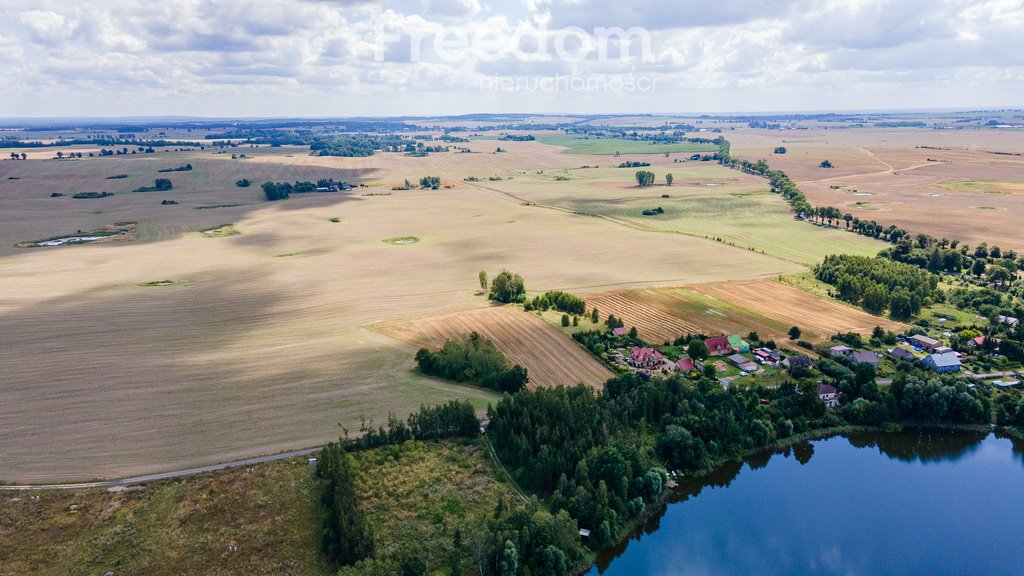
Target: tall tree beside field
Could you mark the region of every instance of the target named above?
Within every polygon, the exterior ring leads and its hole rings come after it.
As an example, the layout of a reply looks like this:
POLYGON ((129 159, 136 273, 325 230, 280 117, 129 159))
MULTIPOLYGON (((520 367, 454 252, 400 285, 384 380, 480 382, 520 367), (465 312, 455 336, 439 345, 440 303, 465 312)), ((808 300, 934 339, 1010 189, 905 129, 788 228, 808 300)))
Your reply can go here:
POLYGON ((318 455, 316 473, 321 489, 321 502, 323 510, 323 521, 321 533, 321 549, 331 562, 338 566, 345 566, 372 555, 374 547, 368 525, 362 511, 359 509, 355 483, 356 478, 352 460, 341 445, 333 442, 323 448, 318 455))
POLYGON ((592 323, 596 323, 595 324, 599 322, 599 312, 597 307, 594 307, 590 316, 592 323))
POLYGON ((648 187, 653 185, 655 180, 655 174, 650 171, 637 171, 635 176, 638 186, 643 187, 648 187))
POLYGON ((525 300, 525 286, 523 278, 518 274, 504 270, 491 281, 489 297, 494 300, 505 303, 519 302, 525 300))
POLYGON ((482 290, 487 291, 488 287, 488 277, 487 272, 483 270, 479 272, 479 280, 480 286, 482 290))
POLYGON ((788 335, 790 340, 794 340, 799 339, 802 333, 799 327, 793 326, 788 330, 788 335))
POLYGON ((668 186, 672 186, 674 179, 673 175, 671 173, 667 173, 665 177, 667 187, 668 186))
POLYGON ((705 343, 699 339, 695 339, 690 342, 687 351, 687 353, 690 358, 695 361, 700 361, 706 359, 709 355, 708 349, 705 343))

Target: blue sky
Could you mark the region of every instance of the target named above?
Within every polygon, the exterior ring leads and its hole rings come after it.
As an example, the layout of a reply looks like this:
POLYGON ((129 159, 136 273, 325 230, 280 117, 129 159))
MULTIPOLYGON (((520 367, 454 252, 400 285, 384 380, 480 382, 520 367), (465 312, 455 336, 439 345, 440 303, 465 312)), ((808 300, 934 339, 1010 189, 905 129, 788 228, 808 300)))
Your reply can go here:
POLYGON ((425 115, 483 112, 590 113, 771 111, 1022 106, 1024 77, 1024 0, 793 0, 789 1, 521 0, 231 0, 164 0, 158 3, 109 0, 99 3, 41 0, 7 0, 0 4, 0 81, 6 88, 0 116, 110 116, 133 115, 277 116, 425 115), (625 36, 601 32, 617 26, 625 36))

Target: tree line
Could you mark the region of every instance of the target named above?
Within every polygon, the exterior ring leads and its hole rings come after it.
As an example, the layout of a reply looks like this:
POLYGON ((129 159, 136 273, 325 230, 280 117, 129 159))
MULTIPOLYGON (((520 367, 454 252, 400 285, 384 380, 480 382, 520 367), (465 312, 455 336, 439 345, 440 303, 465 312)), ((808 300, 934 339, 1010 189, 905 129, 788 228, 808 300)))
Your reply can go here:
POLYGON ((541 295, 539 295, 525 302, 524 307, 526 311, 537 310, 545 311, 552 308, 556 310, 570 314, 578 315, 582 315, 586 314, 586 304, 584 300, 570 293, 559 291, 549 291, 541 295))
POLYGON ((529 381, 526 368, 512 363, 496 348, 491 340, 481 336, 476 332, 472 332, 464 342, 446 340, 441 349, 435 352, 422 347, 415 355, 417 366, 422 373, 460 382, 467 382, 476 384, 502 392, 514 393, 523 389, 529 381))
POLYGON ((836 295, 839 299, 861 306, 871 313, 880 314, 887 310, 896 319, 907 319, 919 313, 922 307, 932 302, 933 298, 939 297, 937 276, 925 270, 909 265, 882 258, 847 255, 829 255, 813 269, 817 279, 836 287, 836 295))

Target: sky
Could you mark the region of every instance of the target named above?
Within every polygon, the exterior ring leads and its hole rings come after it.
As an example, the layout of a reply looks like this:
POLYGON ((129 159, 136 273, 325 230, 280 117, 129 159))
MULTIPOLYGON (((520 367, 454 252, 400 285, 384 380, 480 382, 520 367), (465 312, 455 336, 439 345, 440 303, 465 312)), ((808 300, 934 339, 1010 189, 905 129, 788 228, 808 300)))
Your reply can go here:
POLYGON ((0 117, 142 116, 303 117, 441 115, 472 113, 693 113, 1021 107, 1024 101, 1024 0, 219 0, 103 1, 3 0, 0 4, 0 84, 5 87, 0 117))

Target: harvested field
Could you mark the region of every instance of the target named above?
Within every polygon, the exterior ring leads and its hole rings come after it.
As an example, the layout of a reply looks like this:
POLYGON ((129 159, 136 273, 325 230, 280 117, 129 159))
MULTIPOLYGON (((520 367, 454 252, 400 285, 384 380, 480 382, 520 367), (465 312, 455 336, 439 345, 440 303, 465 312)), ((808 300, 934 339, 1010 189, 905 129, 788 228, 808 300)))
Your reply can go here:
POLYGON ((786 340, 789 327, 795 325, 803 331, 803 339, 811 341, 822 340, 838 332, 852 331, 868 335, 876 324, 892 330, 906 328, 902 324, 866 313, 774 281, 751 281, 743 282, 706 284, 680 288, 645 288, 594 295, 587 298, 588 306, 597 306, 602 316, 612 314, 623 319, 627 326, 636 326, 641 337, 653 342, 671 340, 686 333, 702 333, 706 335, 741 334, 756 331, 762 339, 786 340))
MULTIPOLYGON (((381 191, 378 182, 441 173, 442 162, 457 167, 462 156, 477 174, 515 155, 559 158, 555 148, 535 144, 533 152, 509 143, 508 154, 446 154, 435 159, 381 155, 369 158, 290 157, 287 149, 248 160, 167 158, 152 168, 191 162, 195 168, 184 176, 210 182, 211 189, 177 180, 171 194, 181 206, 160 206, 160 195, 120 194, 105 200, 107 215, 82 214, 81 203, 34 193, 31 187, 0 189, 0 235, 11 235, 7 256, 0 259, 0 310, 5 324, 0 336, 0 401, 2 480, 31 482, 83 480, 163 471, 315 445, 339 436, 340 425, 357 430, 361 416, 382 421, 390 411, 400 416, 420 406, 465 397, 481 408, 497 396, 488 391, 422 377, 411 371, 415 347, 364 328, 370 324, 488 306, 476 293, 478 271, 509 269, 524 275, 530 292, 557 289, 583 294, 610 289, 772 277, 803 270, 799 264, 693 237, 667 237, 598 218, 527 204, 499 192, 467 186, 436 190, 381 191), (349 193, 300 195, 273 204, 252 196, 259 191, 234 187, 238 177, 308 178, 323 175, 376 174, 381 178, 349 193), (30 249, 13 248, 13 243, 121 220, 137 220, 140 241, 30 249), (207 239, 198 232, 232 222, 238 235, 207 239), (195 211, 192 206, 235 202, 239 207, 195 211), (394 245, 384 239, 418 237, 418 243, 394 245), (165 280, 175 283, 156 288, 143 285, 165 280)), ((0 167, 35 179, 59 170, 95 173, 95 178, 132 172, 143 158, 0 163, 0 167)), ((112 181, 138 187, 142 174, 112 181)), ((555 381, 534 367, 536 382, 555 381)))
POLYGON ((738 129, 728 135, 734 155, 752 161, 765 157, 772 167, 783 169, 794 179, 813 205, 835 206, 860 218, 902 227, 914 233, 923 232, 939 238, 959 239, 973 246, 981 242, 1017 250, 1024 250, 1024 237, 1019 232, 1019 221, 1024 211, 1024 188, 1021 183, 1024 172, 1024 131, 1010 130, 857 129, 843 130, 769 131, 738 129), (871 203, 858 205, 853 190, 872 195, 871 203), (835 169, 821 169, 817 163, 827 158, 835 164, 835 169), (787 147, 786 155, 771 154, 773 146, 787 147), (980 201, 992 208, 976 209, 980 201))
POLYGON ((504 306, 464 311, 406 321, 386 323, 377 327, 381 332, 419 347, 438 348, 448 339, 464 339, 470 332, 475 331, 488 338, 512 361, 527 368, 532 386, 544 386, 569 385, 581 382, 599 389, 613 374, 576 343, 543 320, 516 307, 504 306))

